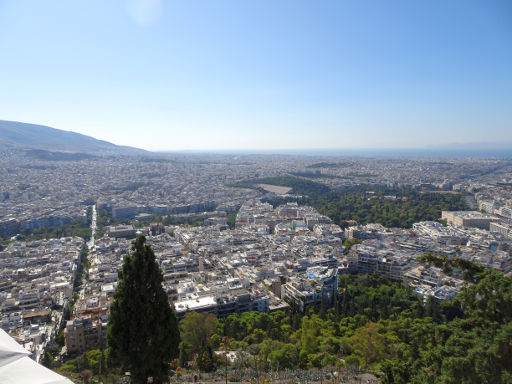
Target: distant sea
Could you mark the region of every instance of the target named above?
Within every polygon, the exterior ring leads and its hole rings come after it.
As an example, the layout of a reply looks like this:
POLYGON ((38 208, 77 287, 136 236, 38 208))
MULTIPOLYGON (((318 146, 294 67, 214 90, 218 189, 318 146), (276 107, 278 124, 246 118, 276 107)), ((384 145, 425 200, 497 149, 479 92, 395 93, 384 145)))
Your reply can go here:
POLYGON ((179 151, 171 151, 175 153, 218 154, 247 155, 252 154, 277 155, 289 155, 320 156, 333 157, 338 156, 361 157, 456 157, 465 158, 469 157, 488 158, 503 158, 512 159, 512 148, 501 148, 497 149, 485 148, 480 149, 460 148, 436 148, 432 149, 285 149, 263 150, 201 150, 179 151))

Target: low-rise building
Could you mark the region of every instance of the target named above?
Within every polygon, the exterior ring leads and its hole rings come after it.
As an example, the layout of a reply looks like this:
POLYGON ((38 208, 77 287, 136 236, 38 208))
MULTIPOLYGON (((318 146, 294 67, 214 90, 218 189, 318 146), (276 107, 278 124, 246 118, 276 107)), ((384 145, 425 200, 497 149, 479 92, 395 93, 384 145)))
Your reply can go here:
POLYGON ((331 306, 337 293, 338 280, 337 275, 338 268, 314 267, 307 269, 305 273, 299 276, 295 276, 289 279, 286 283, 281 286, 282 291, 281 296, 285 300, 298 306, 299 310, 302 311, 309 306, 316 305, 321 305, 327 307, 331 306))
POLYGON ((103 345, 105 345, 107 325, 106 319, 97 318, 93 320, 90 316, 86 317, 85 316, 69 320, 67 323, 64 331, 65 343, 68 354, 80 354, 90 349, 99 348, 103 345))
POLYGON ((448 225, 458 226, 465 227, 474 227, 489 230, 490 224, 492 222, 498 221, 499 219, 493 216, 483 214, 477 211, 442 211, 442 219, 446 220, 448 225))
POLYGON ((136 234, 136 231, 133 225, 120 225, 116 226, 109 226, 107 229, 107 233, 109 237, 118 238, 134 238, 136 234))

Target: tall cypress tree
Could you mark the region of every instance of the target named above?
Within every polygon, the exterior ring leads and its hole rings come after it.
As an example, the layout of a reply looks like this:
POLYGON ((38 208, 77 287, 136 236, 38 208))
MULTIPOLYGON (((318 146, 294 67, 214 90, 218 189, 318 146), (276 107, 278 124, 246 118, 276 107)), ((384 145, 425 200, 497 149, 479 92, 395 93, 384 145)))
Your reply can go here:
POLYGON ((132 382, 136 384, 146 383, 149 377, 153 377, 153 383, 166 383, 168 379, 170 360, 178 355, 179 335, 179 330, 174 311, 169 304, 167 296, 162 286, 163 277, 151 247, 145 244, 145 236, 138 236, 132 246, 132 253, 125 258, 122 269, 119 273, 119 281, 110 310, 107 340, 110 348, 110 356, 114 364, 120 365, 123 370, 131 373, 132 382))

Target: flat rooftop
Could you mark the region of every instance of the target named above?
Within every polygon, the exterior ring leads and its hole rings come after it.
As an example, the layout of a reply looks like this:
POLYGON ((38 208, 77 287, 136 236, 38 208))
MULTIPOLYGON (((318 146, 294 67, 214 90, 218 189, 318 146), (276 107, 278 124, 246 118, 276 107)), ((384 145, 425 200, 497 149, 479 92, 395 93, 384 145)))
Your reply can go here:
POLYGON ((470 218, 483 219, 494 219, 494 216, 484 214, 478 211, 443 211, 443 213, 451 214, 459 217, 463 218, 472 219, 470 218))
POLYGON ((217 305, 217 303, 214 296, 208 296, 204 297, 200 297, 195 299, 189 300, 179 301, 174 303, 175 309, 177 313, 189 311, 199 310, 215 306, 217 305))

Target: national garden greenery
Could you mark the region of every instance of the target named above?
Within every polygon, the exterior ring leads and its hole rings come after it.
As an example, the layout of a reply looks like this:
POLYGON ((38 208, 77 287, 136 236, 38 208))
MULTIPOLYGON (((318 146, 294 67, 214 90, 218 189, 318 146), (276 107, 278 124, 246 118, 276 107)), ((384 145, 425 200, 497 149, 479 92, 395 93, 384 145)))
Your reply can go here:
MULTIPOLYGON (((379 223, 387 227, 393 227, 410 228, 413 223, 421 221, 435 221, 440 219, 442 210, 468 210, 463 194, 453 193, 446 193, 429 188, 419 189, 408 187, 391 188, 380 185, 362 185, 337 189, 331 189, 324 184, 304 178, 290 175, 283 176, 269 177, 239 182, 233 186, 251 188, 258 188, 258 184, 267 184, 292 187, 290 194, 301 195, 300 203, 312 206, 321 213, 331 218, 335 224, 345 226, 345 220, 355 220, 360 224, 379 223)), ((279 204, 285 203, 287 198, 268 198, 268 202, 279 204)))

